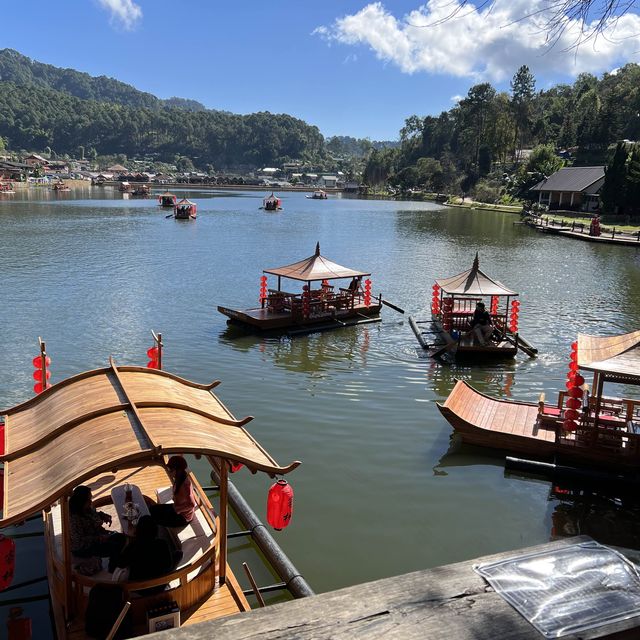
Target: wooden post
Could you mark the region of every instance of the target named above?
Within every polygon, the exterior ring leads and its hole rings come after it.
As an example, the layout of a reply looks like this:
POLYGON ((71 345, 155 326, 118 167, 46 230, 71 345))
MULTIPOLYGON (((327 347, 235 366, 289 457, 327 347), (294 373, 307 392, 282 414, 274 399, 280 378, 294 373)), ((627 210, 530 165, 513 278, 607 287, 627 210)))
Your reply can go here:
POLYGON ((46 390, 47 386, 46 373, 46 346, 44 341, 39 337, 38 337, 41 359, 41 369, 42 391, 46 390))
POLYGON ((219 534, 220 546, 219 569, 219 579, 220 585, 225 584, 226 578, 227 554, 228 505, 228 464, 226 459, 220 457, 220 470, 219 474, 220 478, 220 494, 219 498, 220 502, 220 529, 219 534))
POLYGON ((65 619, 68 623, 75 615, 72 589, 72 569, 70 539, 70 516, 68 500, 69 496, 65 494, 60 498, 61 512, 62 538, 62 550, 64 570, 63 584, 64 596, 65 619))
POLYGON ((162 334, 158 332, 157 336, 158 356, 158 369, 162 371, 162 351, 163 347, 162 338, 162 334))

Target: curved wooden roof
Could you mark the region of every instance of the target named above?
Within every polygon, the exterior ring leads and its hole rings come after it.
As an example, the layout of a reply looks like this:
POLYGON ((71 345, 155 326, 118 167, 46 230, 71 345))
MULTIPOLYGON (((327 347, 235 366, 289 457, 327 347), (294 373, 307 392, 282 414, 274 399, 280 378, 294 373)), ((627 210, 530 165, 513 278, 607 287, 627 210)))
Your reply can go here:
POLYGON ((482 272, 479 267, 479 262, 477 253, 471 269, 449 278, 441 279, 437 279, 436 283, 440 286, 444 293, 451 295, 475 295, 486 296, 490 295, 503 296, 517 296, 517 293, 507 288, 498 281, 491 278, 482 272))
POLYGON ((357 277, 370 275, 370 273, 358 271, 337 264, 320 255, 320 250, 319 243, 317 243, 314 255, 292 264, 277 268, 263 270, 267 273, 301 281, 315 281, 357 277))
POLYGON ((61 382, 26 402, 4 412, 5 430, 5 454, 0 458, 5 464, 5 491, 1 526, 12 524, 51 504, 73 487, 102 472, 141 464, 161 464, 162 456, 176 453, 212 455, 243 463, 253 471, 260 470, 272 475, 289 473, 301 463, 296 461, 282 468, 242 426, 253 418, 237 420, 211 391, 219 382, 201 386, 166 372, 138 367, 118 367, 111 361, 111 367, 83 373, 61 382))
POLYGON ((611 377, 621 377, 630 382, 640 385, 640 330, 629 333, 615 336, 595 336, 584 334, 578 334, 578 363, 581 369, 601 372, 611 377))

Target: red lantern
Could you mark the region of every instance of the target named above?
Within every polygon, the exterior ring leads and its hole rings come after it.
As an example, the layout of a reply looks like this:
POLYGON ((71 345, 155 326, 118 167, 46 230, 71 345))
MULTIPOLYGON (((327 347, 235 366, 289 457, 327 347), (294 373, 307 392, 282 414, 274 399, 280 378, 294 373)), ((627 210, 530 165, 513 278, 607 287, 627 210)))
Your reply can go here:
POLYGON ((567 419, 563 421, 563 429, 567 431, 575 431, 577 428, 577 424, 574 420, 567 419))
POLYGON ((267 297, 267 276, 263 275, 260 279, 260 302, 262 303, 267 297))
POLYGON ((230 467, 230 468, 231 473, 235 473, 245 466, 241 463, 231 462, 230 467))
POLYGON ((573 378, 574 385, 579 387, 583 385, 585 381, 584 377, 578 373, 576 373, 576 374, 573 378))
MULTIPOLYGON (((0 456, 4 455, 5 447, 5 427, 4 423, 0 423, 0 456)), ((0 509, 2 505, 2 499, 0 499, 0 509)), ((2 487, 0 487, 0 494, 2 491, 2 487)))
POLYGON ((579 368, 577 362, 571 362, 569 366, 570 371, 575 372, 577 372, 578 368, 579 368))
POLYGON ((492 297, 491 295, 491 300, 490 311, 491 315, 496 315, 498 312, 498 308, 499 300, 498 296, 493 295, 492 297))
MULTIPOLYGON (((42 358, 40 355, 33 358, 32 363, 34 367, 40 369, 41 367, 42 362, 42 358)), ((46 356, 45 359, 45 365, 46 367, 50 366, 51 362, 50 356, 46 356)))
POLYGON ((371 302, 371 288, 372 284, 370 279, 366 279, 364 285, 364 299, 363 299, 365 307, 369 307, 371 302))
POLYGON ((269 491, 267 505, 267 521, 275 530, 281 530, 289 525, 292 517, 293 505, 293 490, 286 480, 281 479, 272 485, 269 491))
MULTIPOLYGON (((583 397, 584 395, 584 391, 579 387, 577 387, 573 386, 573 387, 569 389, 568 394, 571 398, 575 399, 579 399, 583 397)), ((575 383, 575 379, 574 381, 574 385, 575 383)))
POLYGON ((8 640, 31 640, 32 636, 32 626, 30 618, 22 617, 23 609, 20 607, 12 607, 9 612, 9 616, 7 621, 8 635, 8 640))
POLYGON ((146 351, 147 355, 150 359, 157 360, 158 358, 159 350, 157 346, 152 346, 146 351))
POLYGON ((573 409, 567 409, 564 414, 565 419, 570 420, 575 420, 579 417, 579 413, 573 409))
POLYGON ((15 566, 15 542, 13 539, 0 534, 0 591, 3 591, 9 587, 13 579, 15 566))
POLYGON ((577 409, 581 408, 582 404, 580 400, 576 397, 570 397, 566 402, 566 406, 570 408, 571 409, 577 410, 577 409))
POLYGON ((51 384, 47 383, 43 386, 43 379, 48 381, 51 377, 51 372, 47 369, 51 363, 51 359, 47 356, 39 355, 33 358, 32 363, 34 367, 33 378, 36 382, 33 388, 34 392, 37 394, 41 393, 45 388, 50 388, 51 384))

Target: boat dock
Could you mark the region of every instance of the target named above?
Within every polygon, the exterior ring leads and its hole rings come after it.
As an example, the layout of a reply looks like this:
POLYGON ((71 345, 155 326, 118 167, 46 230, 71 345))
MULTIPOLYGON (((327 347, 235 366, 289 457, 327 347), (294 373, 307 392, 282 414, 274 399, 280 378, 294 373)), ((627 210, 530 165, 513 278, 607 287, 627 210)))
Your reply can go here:
POLYGON ((609 228, 602 228, 600 235, 591 235, 589 232, 589 226, 583 223, 574 221, 558 221, 553 219, 541 217, 532 217, 525 223, 529 226, 543 233, 558 235, 595 243, 613 244, 625 246, 633 246, 640 247, 640 232, 633 233, 629 233, 618 231, 615 227, 609 228))
MULTIPOLYGON (((577 543, 589 543, 590 537, 580 536, 547 543, 519 551, 511 551, 375 581, 247 612, 238 617, 214 620, 195 626, 165 632, 167 640, 231 640, 259 637, 265 640, 278 640, 289 637, 322 639, 337 638, 361 639, 382 638, 401 638, 405 640, 449 637, 458 640, 494 640, 499 637, 514 640, 539 640, 544 637, 479 575, 473 569, 474 565, 505 560, 521 553, 562 551, 577 543)), ((638 638, 638 617, 574 634, 563 635, 568 640, 588 640, 596 637, 615 640, 638 638)), ((637 552, 622 550, 627 557, 635 561, 637 552)))

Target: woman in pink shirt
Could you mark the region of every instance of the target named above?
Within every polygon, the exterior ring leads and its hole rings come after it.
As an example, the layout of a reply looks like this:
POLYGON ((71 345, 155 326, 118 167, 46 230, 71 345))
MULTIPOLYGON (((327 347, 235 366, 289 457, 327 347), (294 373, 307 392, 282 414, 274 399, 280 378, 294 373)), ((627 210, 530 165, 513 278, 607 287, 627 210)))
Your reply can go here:
POLYGON ((187 461, 181 456, 172 456, 166 464, 172 481, 173 499, 173 504, 156 504, 150 506, 150 513, 153 519, 157 524, 169 527, 185 527, 193 518, 196 505, 191 481, 187 471, 187 461))

